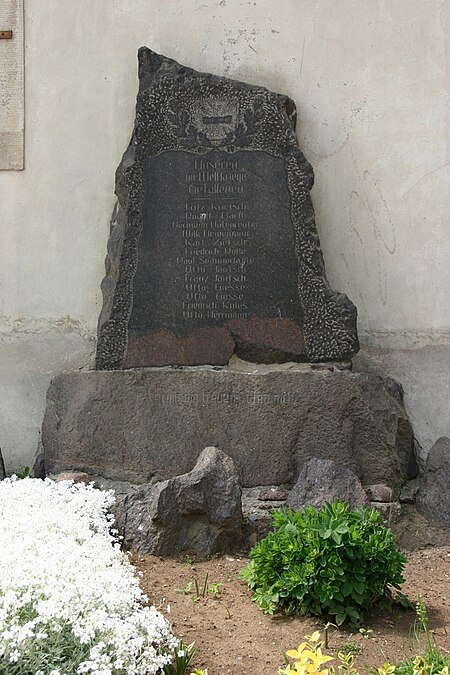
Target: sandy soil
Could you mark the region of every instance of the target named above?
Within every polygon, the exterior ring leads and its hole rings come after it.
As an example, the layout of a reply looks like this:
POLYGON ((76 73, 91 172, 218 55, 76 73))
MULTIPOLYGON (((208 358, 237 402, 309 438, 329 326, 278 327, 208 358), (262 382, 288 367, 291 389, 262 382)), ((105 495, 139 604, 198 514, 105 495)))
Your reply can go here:
MULTIPOLYGON (((247 561, 246 554, 237 556, 224 556, 201 562, 188 559, 168 560, 153 556, 134 556, 133 561, 142 573, 142 586, 155 605, 163 611, 170 605, 169 615, 175 634, 187 644, 195 640, 197 651, 193 667, 208 667, 208 675, 277 675, 279 667, 283 665, 282 649, 296 648, 305 635, 317 630, 323 630, 324 622, 313 618, 265 616, 252 601, 246 584, 238 578, 238 574, 247 561), (208 593, 194 602, 192 596, 195 592, 194 580, 197 579, 201 591, 207 574, 207 585, 219 584, 217 593, 208 593)), ((413 602, 420 595, 427 606, 431 630, 437 642, 443 648, 450 651, 450 533, 430 527, 427 522, 410 509, 393 529, 397 532, 399 544, 408 557, 403 590, 413 602)), ((348 645, 355 651, 355 658, 359 668, 378 666, 386 660, 395 662, 418 651, 413 632, 415 616, 412 611, 396 609, 393 613, 376 611, 366 617, 365 628, 373 631, 368 638, 357 632, 329 627, 329 644, 331 650, 348 645)))

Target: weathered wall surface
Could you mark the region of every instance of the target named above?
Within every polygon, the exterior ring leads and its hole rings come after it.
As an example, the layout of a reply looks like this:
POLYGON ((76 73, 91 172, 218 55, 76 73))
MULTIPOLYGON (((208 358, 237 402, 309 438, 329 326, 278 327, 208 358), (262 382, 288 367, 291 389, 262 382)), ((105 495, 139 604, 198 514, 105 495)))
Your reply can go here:
POLYGON ((407 408, 425 452, 440 434, 450 434, 449 378, 450 352, 450 233, 448 228, 449 186, 448 159, 446 152, 448 35, 450 2, 439 0, 279 0, 122 0, 27 0, 25 7, 25 171, 0 173, 1 219, 0 314, 4 331, 0 341, 0 443, 9 469, 31 462, 37 445, 47 383, 59 370, 86 366, 92 352, 98 312, 109 219, 114 203, 114 172, 130 137, 137 86, 136 51, 143 44, 193 67, 263 85, 293 97, 299 110, 298 137, 317 174, 313 196, 330 284, 349 295, 359 308, 359 323, 364 349, 357 366, 392 374, 404 384, 407 408))

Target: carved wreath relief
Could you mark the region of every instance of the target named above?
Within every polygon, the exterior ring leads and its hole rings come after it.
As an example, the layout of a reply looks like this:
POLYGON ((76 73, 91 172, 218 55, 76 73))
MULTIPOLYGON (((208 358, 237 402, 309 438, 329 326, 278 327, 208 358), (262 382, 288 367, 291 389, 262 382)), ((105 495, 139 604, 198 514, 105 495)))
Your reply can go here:
POLYGON ((172 132, 178 139, 179 147, 198 152, 204 152, 214 148, 221 149, 229 153, 235 152, 239 148, 248 147, 255 133, 259 131, 264 115, 262 107, 262 98, 256 98, 253 106, 246 106, 240 119, 239 101, 215 100, 196 101, 190 113, 177 99, 170 99, 169 104, 168 120, 170 119, 172 132))

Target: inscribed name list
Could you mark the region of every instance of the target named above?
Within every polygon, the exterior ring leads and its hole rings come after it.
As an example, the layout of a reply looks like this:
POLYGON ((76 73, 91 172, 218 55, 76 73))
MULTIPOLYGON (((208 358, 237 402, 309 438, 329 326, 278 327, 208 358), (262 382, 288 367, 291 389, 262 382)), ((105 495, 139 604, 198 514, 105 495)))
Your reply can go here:
POLYGON ((141 334, 168 328, 178 337, 182 337, 203 326, 223 325, 232 320, 247 320, 253 315, 276 318, 286 317, 301 323, 301 306, 296 292, 298 267, 294 254, 294 234, 290 216, 290 201, 285 168, 283 160, 268 153, 242 150, 231 155, 216 150, 202 156, 183 151, 169 151, 147 159, 145 202, 139 260, 134 280, 133 309, 129 323, 129 330, 141 334))

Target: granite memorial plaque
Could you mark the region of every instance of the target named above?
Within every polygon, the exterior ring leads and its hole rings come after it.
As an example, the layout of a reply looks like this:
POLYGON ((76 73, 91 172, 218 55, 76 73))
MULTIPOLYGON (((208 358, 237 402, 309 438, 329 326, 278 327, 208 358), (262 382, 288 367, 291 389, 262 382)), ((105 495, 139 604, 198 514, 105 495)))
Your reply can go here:
POLYGON ((295 105, 291 100, 260 87, 197 72, 144 48, 139 51, 139 88, 133 137, 116 174, 117 203, 108 248, 107 273, 103 283, 104 304, 99 322, 97 370, 169 365, 226 364, 233 353, 256 362, 339 360, 351 358, 358 350, 355 307, 346 297, 332 291, 326 283, 310 194, 314 173, 299 148, 295 133, 295 105))

